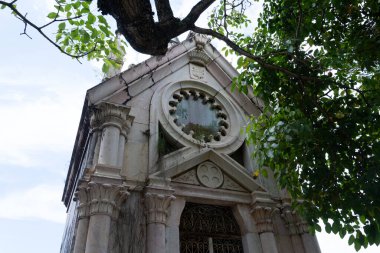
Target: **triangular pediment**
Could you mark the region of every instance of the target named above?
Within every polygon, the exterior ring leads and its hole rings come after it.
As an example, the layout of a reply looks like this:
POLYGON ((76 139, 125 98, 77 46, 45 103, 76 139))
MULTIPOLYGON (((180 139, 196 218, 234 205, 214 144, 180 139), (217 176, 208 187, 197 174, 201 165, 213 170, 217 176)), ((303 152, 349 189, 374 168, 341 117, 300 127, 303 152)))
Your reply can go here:
POLYGON ((202 81, 205 72, 209 73, 215 81, 219 84, 221 89, 224 89, 247 114, 252 114, 256 115, 260 114, 259 108, 262 107, 261 101, 255 97, 250 89, 247 95, 241 93, 237 91, 231 92, 232 79, 239 74, 236 70, 220 53, 213 45, 208 42, 203 45, 202 49, 198 49, 197 44, 197 36, 203 35, 194 35, 179 44, 169 49, 165 55, 161 56, 154 56, 136 65, 134 65, 120 74, 113 77, 88 90, 87 95, 88 103, 92 105, 105 101, 116 103, 126 103, 138 96, 159 83, 164 78, 175 73, 184 66, 189 65, 190 70, 190 78, 195 80, 202 81), (203 60, 203 67, 197 64, 203 60))
POLYGON ((245 192, 265 191, 263 187, 257 182, 253 178, 246 170, 246 169, 226 154, 221 154, 210 149, 199 152, 195 152, 181 156, 176 152, 162 159, 159 167, 164 168, 150 175, 150 177, 164 177, 174 182, 192 185, 197 185, 206 187, 245 192))

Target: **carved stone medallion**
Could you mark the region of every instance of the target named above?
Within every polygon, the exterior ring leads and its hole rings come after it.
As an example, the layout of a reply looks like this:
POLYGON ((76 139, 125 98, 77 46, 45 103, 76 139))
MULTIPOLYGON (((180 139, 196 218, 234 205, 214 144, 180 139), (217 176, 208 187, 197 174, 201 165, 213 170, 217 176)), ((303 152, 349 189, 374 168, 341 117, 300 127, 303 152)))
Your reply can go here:
POLYGON ((220 187, 223 183, 223 174, 219 168, 214 164, 210 162, 205 162, 201 164, 200 164, 197 169, 197 176, 202 185, 203 185, 210 188, 216 188, 220 187))
POLYGON ((193 64, 190 64, 190 77, 193 79, 199 80, 204 79, 205 73, 205 69, 204 67, 193 64))

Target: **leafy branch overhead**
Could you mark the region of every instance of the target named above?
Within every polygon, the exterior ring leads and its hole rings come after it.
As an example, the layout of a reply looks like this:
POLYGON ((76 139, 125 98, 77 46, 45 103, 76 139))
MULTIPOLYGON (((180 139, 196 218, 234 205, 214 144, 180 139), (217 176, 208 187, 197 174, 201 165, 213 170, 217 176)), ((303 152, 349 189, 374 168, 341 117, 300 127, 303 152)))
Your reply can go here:
MULTIPOLYGON (((320 230, 318 220, 324 221, 326 231, 348 237, 348 242, 358 249, 374 244, 380 245, 380 113, 380 2, 376 0, 344 0, 340 1, 326 0, 263 0, 263 9, 258 18, 250 16, 251 0, 220 0, 211 12, 207 28, 194 25, 198 19, 216 0, 199 0, 182 20, 176 17, 169 0, 155 0, 156 21, 150 0, 97 0, 98 7, 103 15, 110 14, 115 18, 119 30, 132 47, 140 52, 153 55, 164 55, 171 39, 189 30, 211 36, 225 42, 228 47, 224 48, 225 55, 234 54, 238 57, 237 64, 240 74, 234 81, 234 88, 245 93, 252 92, 264 102, 263 113, 258 117, 252 117, 246 131, 247 139, 256 146, 253 157, 257 162, 259 171, 264 175, 268 167, 272 169, 282 188, 286 188, 295 200, 302 199, 302 205, 294 204, 312 226, 312 230, 320 230)), ((57 0, 56 11, 47 15, 52 20, 45 25, 36 26, 14 6, 17 1, 9 2, 0 1, 3 7, 7 7, 26 25, 23 34, 27 34, 27 27, 31 26, 62 52, 76 58, 85 56, 89 59, 105 59, 107 66, 115 64, 107 58, 110 53, 120 57, 123 53, 115 44, 115 38, 103 16, 93 14, 88 5, 93 1, 57 0), (42 31, 53 24, 58 24, 58 32, 54 41, 42 31)))
POLYGON ((43 25, 38 25, 27 17, 27 14, 22 14, 17 7, 18 0, 15 0, 10 2, 0 1, 0 9, 9 8, 17 19, 24 23, 24 29, 21 34, 31 38, 28 34, 28 28, 30 27, 35 30, 41 35, 50 43, 64 54, 76 59, 79 61, 82 58, 101 60, 104 62, 103 67, 103 72, 107 72, 111 66, 119 68, 122 63, 122 58, 125 54, 125 48, 126 44, 122 41, 123 45, 119 45, 115 34, 111 31, 107 20, 101 15, 95 15, 90 8, 91 1, 71 0, 56 0, 54 6, 56 11, 48 13, 47 18, 51 20, 43 25), (57 29, 57 33, 53 36, 44 31, 51 26, 57 29))

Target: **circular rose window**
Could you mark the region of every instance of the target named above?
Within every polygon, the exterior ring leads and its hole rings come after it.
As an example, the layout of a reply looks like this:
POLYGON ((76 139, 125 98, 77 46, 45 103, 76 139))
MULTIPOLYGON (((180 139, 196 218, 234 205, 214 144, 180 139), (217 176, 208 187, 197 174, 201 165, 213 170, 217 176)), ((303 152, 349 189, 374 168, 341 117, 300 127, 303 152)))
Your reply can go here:
POLYGON ((214 141, 220 141, 222 137, 226 135, 229 127, 227 115, 224 111, 222 106, 212 97, 204 93, 204 92, 193 89, 181 89, 174 93, 169 103, 170 108, 169 112, 173 118, 173 122, 185 133, 191 136, 195 139, 199 141, 209 142, 214 141))

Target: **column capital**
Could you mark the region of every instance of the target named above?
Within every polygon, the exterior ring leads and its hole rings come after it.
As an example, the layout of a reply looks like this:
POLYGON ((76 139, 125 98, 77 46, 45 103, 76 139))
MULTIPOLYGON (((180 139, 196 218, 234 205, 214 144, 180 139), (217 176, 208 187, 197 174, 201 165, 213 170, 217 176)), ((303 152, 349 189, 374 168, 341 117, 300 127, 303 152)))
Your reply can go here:
POLYGON ((88 197, 89 211, 89 215, 103 214, 109 216, 114 219, 117 219, 119 214, 120 206, 125 199, 126 199, 129 194, 125 185, 116 185, 100 183, 93 182, 89 182, 87 188, 89 199, 88 197))
POLYGON ((77 207, 78 213, 78 219, 80 219, 87 218, 89 215, 89 208, 88 199, 89 197, 87 187, 83 186, 79 186, 74 194, 74 201, 77 201, 78 203, 77 207))
POLYGON ((112 125, 120 129, 122 135, 126 135, 128 130, 132 124, 134 117, 130 115, 131 108, 122 105, 106 102, 102 102, 92 108, 92 113, 90 122, 92 129, 103 128, 108 125, 112 125))
POLYGON ((282 205, 281 210, 282 208, 281 216, 285 221, 291 235, 309 233, 308 224, 305 219, 294 210, 292 209, 291 198, 287 198, 282 200, 282 205))
POLYGON ((175 199, 173 195, 174 190, 168 189, 162 189, 152 188, 148 187, 144 199, 147 217, 147 224, 154 223, 159 223, 166 224, 168 209, 170 205, 171 201, 175 199))
POLYGON ((273 225, 272 218, 275 213, 279 212, 279 209, 265 206, 254 206, 251 210, 251 215, 252 213, 255 222, 257 231, 259 234, 267 232, 273 232, 273 225))
POLYGON ((252 193, 251 213, 254 219, 258 233, 273 232, 273 224, 272 219, 273 215, 279 212, 278 203, 272 199, 271 195, 266 192, 256 191, 252 193))

